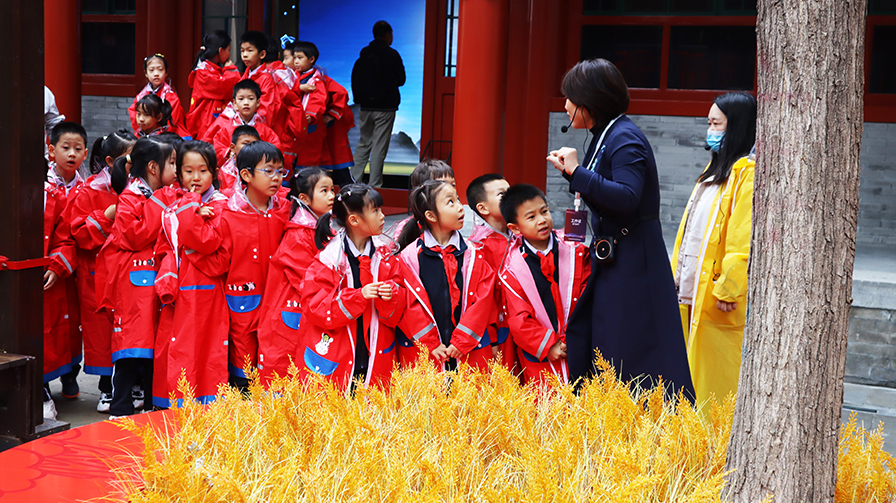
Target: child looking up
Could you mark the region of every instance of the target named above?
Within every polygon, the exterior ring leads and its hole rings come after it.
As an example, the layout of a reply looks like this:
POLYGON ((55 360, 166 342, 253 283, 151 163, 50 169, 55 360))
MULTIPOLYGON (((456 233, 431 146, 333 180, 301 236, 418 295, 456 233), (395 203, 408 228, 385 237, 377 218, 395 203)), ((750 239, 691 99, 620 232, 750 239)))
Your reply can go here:
POLYGON ((526 382, 545 382, 547 371, 565 383, 569 381, 566 359, 566 328, 569 317, 586 284, 590 271, 590 259, 584 244, 564 241, 560 235, 552 230, 553 222, 544 194, 537 188, 528 184, 520 184, 509 188, 501 200, 500 209, 509 229, 517 236, 513 241, 505 261, 505 267, 500 276, 507 308, 506 320, 518 349, 520 365, 526 382))
POLYGON ((76 191, 67 205, 71 214, 70 230, 76 246, 76 280, 78 292, 84 350, 84 373, 100 376, 99 383, 100 398, 97 407, 97 412, 108 413, 112 400, 112 367, 110 346, 112 333, 112 324, 108 317, 96 312, 96 257, 112 230, 118 196, 111 185, 110 169, 116 158, 129 154, 137 138, 128 130, 122 129, 97 139, 91 150, 91 170, 93 174, 76 191))
POLYGON ((233 132, 236 127, 243 125, 253 126, 257 131, 262 141, 272 143, 275 147, 280 148, 279 139, 265 122, 263 117, 258 113, 259 98, 262 94, 258 85, 255 81, 246 79, 239 82, 233 87, 233 102, 218 117, 207 131, 203 133, 202 140, 213 144, 216 154, 218 163, 223 165, 230 153, 233 132))
MULTIPOLYGON (((469 184, 466 194, 469 207, 483 222, 474 226, 470 241, 482 245, 485 259, 496 273, 496 283, 510 241, 505 222, 500 212, 500 202, 509 185, 502 175, 495 174, 486 174, 478 177, 469 184)), ((493 348, 502 355, 501 361, 510 371, 515 373, 516 365, 516 352, 506 324, 503 319, 503 315, 499 312, 498 323, 490 328, 493 348)), ((501 289, 495 284, 495 300, 500 312, 504 305, 501 295, 501 289)))
POLYGON ((259 133, 253 126, 242 125, 235 128, 231 136, 231 143, 227 160, 224 164, 218 171, 217 177, 219 189, 228 197, 241 188, 241 184, 239 176, 239 171, 236 166, 236 159, 239 153, 244 146, 252 142, 261 140, 259 133))
POLYGON ((168 123, 171 112, 170 104, 154 94, 147 94, 136 101, 135 110, 135 117, 138 127, 136 132, 138 138, 157 135, 170 131, 168 123))
POLYGON ((327 108, 327 90, 322 73, 316 66, 319 56, 318 48, 312 42, 297 41, 293 46, 292 51, 297 77, 296 85, 298 89, 297 93, 299 97, 307 126, 305 132, 297 137, 296 150, 297 157, 296 162, 296 169, 313 166, 320 166, 320 159, 326 134, 325 126, 322 122, 327 108))
MULTIPOLYGON (((425 159, 416 166, 409 177, 409 192, 420 186, 427 180, 443 180, 455 186, 455 175, 452 168, 448 164, 441 160, 435 159, 425 159)), ((389 235, 397 240, 405 225, 413 219, 412 215, 392 225, 389 230, 389 235)))
POLYGON ((236 162, 240 169, 241 188, 230 197, 218 227, 222 243, 215 253, 190 255, 190 260, 208 277, 226 276, 225 299, 230 312, 229 337, 229 379, 231 384, 244 390, 249 385, 245 369, 247 364, 253 368, 257 365, 258 343, 257 332, 259 323, 261 298, 265 288, 270 260, 280 243, 290 207, 277 196, 286 172, 281 152, 272 144, 260 140, 247 144, 239 153, 236 162))
POLYGON ((276 374, 282 377, 288 375, 289 357, 298 364, 302 359, 298 346, 297 336, 302 313, 300 301, 305 271, 318 253, 314 238, 316 225, 319 218, 332 210, 336 194, 332 179, 327 172, 319 168, 307 168, 299 171, 290 183, 291 216, 285 227, 284 237, 271 260, 258 329, 259 351, 259 374, 266 383, 276 374))
POLYGON ((233 87, 240 79, 240 74, 230 59, 231 47, 231 37, 221 29, 205 35, 188 81, 192 89, 191 106, 186 118, 186 126, 192 138, 199 138, 224 109, 231 97, 233 87))
POLYGON ((88 155, 86 132, 81 125, 71 122, 60 122, 51 130, 48 154, 51 160, 44 187, 44 228, 43 251, 51 260, 44 275, 43 380, 45 388, 44 405, 44 418, 56 419, 55 405, 50 396, 48 383, 58 377, 62 382, 62 395, 70 400, 76 398, 79 393, 76 377, 80 368, 81 352, 81 340, 77 292, 73 275, 76 262, 74 243, 70 235, 71 217, 66 205, 82 181, 77 171, 88 155))
POLYGON ((139 100, 149 94, 153 94, 169 104, 171 110, 169 124, 172 130, 180 136, 190 139, 190 134, 187 130, 185 115, 178 96, 167 77, 169 68, 167 60, 163 55, 156 53, 144 59, 144 74, 148 81, 147 85, 138 93, 128 111, 134 133, 137 134, 140 130, 136 116, 136 107, 139 100))
POLYGON ((332 213, 325 214, 317 224, 317 243, 326 245, 306 271, 301 302, 304 318, 299 329, 299 376, 315 373, 324 376, 344 390, 354 380, 387 387, 395 359, 394 327, 401 320, 414 320, 414 326, 427 323, 419 304, 415 308, 419 314, 408 313, 407 289, 399 285, 402 267, 400 259, 394 255, 398 250, 392 241, 382 238, 384 219, 381 196, 371 187, 360 184, 351 184, 342 188, 334 203, 332 213), (333 218, 341 229, 334 237, 330 225, 333 218))
POLYGON ((487 362, 492 356, 491 341, 487 333, 487 325, 496 321, 494 295, 494 271, 483 258, 482 249, 478 244, 465 242, 458 231, 463 227, 464 210, 454 186, 445 181, 431 180, 411 192, 410 200, 413 219, 403 230, 398 241, 403 248, 401 256, 406 266, 406 280, 413 289, 411 293, 425 306, 437 331, 427 330, 427 324, 419 324, 403 334, 414 334, 414 341, 406 337, 398 338, 401 365, 412 365, 417 358, 418 350, 413 344, 419 342, 425 345, 435 361, 444 370, 453 370, 460 360, 482 369, 487 369, 487 362))
POLYGON ((245 80, 250 79, 257 83, 260 89, 259 98, 258 114, 265 119, 268 123, 272 123, 278 113, 280 105, 274 82, 264 63, 267 56, 268 40, 264 33, 257 31, 247 31, 240 37, 240 55, 246 69, 240 79, 245 80))
POLYGON ((98 291, 98 309, 103 309, 112 316, 113 332, 111 347, 113 368, 113 393, 110 418, 133 414, 135 409, 131 393, 141 374, 146 397, 151 396, 154 344, 160 305, 153 288, 157 273, 157 265, 154 250, 161 227, 162 211, 179 197, 175 173, 176 153, 173 147, 154 138, 142 138, 136 141, 130 155, 116 159, 112 172, 129 171, 129 183, 120 196, 110 237, 101 250, 97 260, 96 284, 104 287, 102 294, 98 291))
POLYGON ((179 401, 183 398, 176 386, 182 372, 194 390, 194 397, 201 403, 209 403, 215 398, 219 384, 226 383, 228 378, 227 347, 229 328, 227 307, 224 295, 224 281, 222 276, 210 277, 197 268, 189 258, 194 254, 209 254, 217 251, 223 243, 217 228, 227 203, 227 197, 215 189, 216 165, 214 150, 207 142, 189 141, 182 144, 177 153, 177 179, 187 192, 180 200, 166 208, 162 215, 162 233, 155 253, 160 263, 155 289, 164 307, 154 349, 152 405, 167 408, 171 406, 170 397, 173 392, 179 401))

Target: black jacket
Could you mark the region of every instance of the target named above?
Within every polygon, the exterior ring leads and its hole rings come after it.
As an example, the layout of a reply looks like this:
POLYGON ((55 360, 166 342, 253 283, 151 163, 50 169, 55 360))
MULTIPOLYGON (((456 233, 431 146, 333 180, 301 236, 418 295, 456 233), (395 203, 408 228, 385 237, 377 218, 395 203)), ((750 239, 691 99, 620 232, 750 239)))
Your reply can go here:
POLYGON ((370 44, 361 50, 360 56, 353 66, 351 84, 355 103, 359 104, 362 110, 375 111, 394 111, 398 109, 400 102, 400 94, 398 88, 406 83, 406 75, 402 60, 398 52, 390 47, 385 41, 374 39, 370 44))

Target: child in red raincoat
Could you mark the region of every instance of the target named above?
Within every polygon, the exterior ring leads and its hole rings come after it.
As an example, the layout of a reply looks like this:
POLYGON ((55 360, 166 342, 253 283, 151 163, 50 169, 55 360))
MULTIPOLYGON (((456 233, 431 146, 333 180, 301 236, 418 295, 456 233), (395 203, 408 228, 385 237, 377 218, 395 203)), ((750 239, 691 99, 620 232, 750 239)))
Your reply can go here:
POLYGON ((187 193, 178 202, 169 206, 162 214, 162 234, 156 247, 161 266, 154 287, 163 306, 159 331, 155 340, 152 402, 155 407, 169 408, 171 393, 179 401, 183 399, 177 383, 183 373, 193 390, 193 395, 198 402, 205 404, 214 400, 219 384, 228 383, 228 311, 224 293, 224 277, 209 277, 191 262, 190 255, 215 253, 223 242, 217 229, 226 207, 227 197, 213 187, 217 171, 214 150, 210 144, 199 141, 188 141, 179 146, 177 158, 177 178, 187 193))
POLYGON ((160 234, 163 210, 180 196, 175 177, 176 153, 172 146, 154 138, 142 138, 136 141, 129 157, 119 157, 114 163, 112 177, 121 176, 122 172, 129 172, 128 184, 119 197, 111 235, 101 250, 97 260, 98 309, 112 315, 113 329, 111 348, 113 367, 113 395, 109 417, 115 417, 133 414, 135 409, 130 392, 142 374, 145 396, 152 396, 151 389, 155 335, 158 323, 160 304, 153 288, 158 268, 155 252, 156 242, 160 234))
POLYGON ((354 127, 354 116, 348 104, 348 93, 345 88, 328 76, 324 76, 324 82, 328 94, 326 112, 323 118, 323 122, 326 129, 326 135, 321 154, 320 167, 331 171, 331 176, 337 186, 343 186, 354 182, 350 169, 354 164, 354 157, 348 137, 348 131, 354 127))
POLYGON ((241 79, 240 73, 230 60, 231 40, 228 34, 220 29, 205 35, 188 81, 192 91, 190 109, 186 117, 187 130, 193 138, 199 138, 224 109, 231 99, 233 86, 241 79))
POLYGON ((507 189, 499 207, 509 229, 516 235, 508 252, 500 278, 506 304, 506 320, 517 347, 525 382, 544 382, 548 374, 553 374, 563 383, 570 381, 566 358, 566 328, 568 320, 587 282, 590 271, 590 259, 587 248, 582 243, 568 242, 552 229, 553 223, 546 199, 540 189, 528 184, 519 184, 507 189))
POLYGON ((140 99, 149 94, 154 94, 169 104, 171 110, 169 124, 173 132, 186 139, 190 139, 190 134, 187 129, 185 115, 178 96, 168 78, 168 72, 169 68, 167 60, 163 55, 156 53, 144 59, 144 73, 148 81, 147 85, 138 93, 128 111, 132 127, 136 135, 140 130, 136 117, 136 105, 140 99))
POLYGON ((298 360, 299 375, 304 377, 317 373, 345 390, 353 380, 387 387, 396 360, 395 327, 401 323, 406 330, 408 324, 418 325, 427 321, 421 306, 408 295, 406 287, 400 284, 404 265, 396 255, 398 249, 395 243, 382 235, 384 222, 381 197, 374 189, 362 184, 351 184, 342 188, 333 206, 332 214, 326 214, 318 222, 316 240, 326 245, 306 272, 302 293, 303 319, 299 329, 298 360), (330 228, 331 217, 342 229, 333 236, 330 228))
POLYGON ((425 323, 416 324, 413 330, 403 332, 411 336, 399 341, 399 357, 402 365, 412 365, 417 358, 421 347, 431 354, 432 360, 444 370, 453 370, 460 361, 484 370, 492 356, 491 342, 487 327, 497 320, 494 296, 494 272, 485 259, 482 247, 474 243, 465 242, 459 232, 463 226, 464 210, 453 184, 444 181, 430 180, 411 192, 410 198, 413 220, 404 227, 398 240, 403 249, 401 257, 406 266, 405 283, 414 297, 427 308, 430 319, 425 323), (415 342, 423 345, 415 348, 415 342))
POLYGON ((296 150, 296 169, 319 166, 321 162, 321 155, 324 145, 326 130, 323 120, 327 104, 327 90, 322 72, 315 65, 320 55, 315 43, 299 41, 293 45, 292 52, 297 78, 294 85, 301 102, 307 126, 304 133, 297 137, 296 150))
POLYGON ((290 207, 278 195, 285 172, 282 154, 274 145, 260 140, 244 146, 237 157, 242 188, 230 197, 216 230, 222 241, 220 247, 212 253, 188 255, 190 259, 202 273, 210 277, 226 276, 224 287, 225 300, 229 311, 229 380, 232 385, 243 389, 248 386, 248 377, 245 371, 246 366, 253 368, 257 366, 258 346, 257 330, 261 311, 260 307, 271 259, 280 243, 290 207))
POLYGON ((90 167, 93 174, 73 194, 68 206, 71 216, 70 230, 76 246, 76 281, 78 290, 84 351, 84 373, 100 376, 99 384, 100 398, 96 410, 107 414, 112 400, 112 367, 110 346, 112 333, 112 324, 108 317, 96 312, 96 288, 95 279, 97 254, 111 233, 118 195, 111 185, 110 167, 118 157, 129 155, 137 138, 128 130, 122 129, 96 140, 91 151, 90 167))
POLYGON ((495 301, 499 309, 499 318, 497 323, 489 327, 492 346, 496 354, 501 353, 501 361, 513 374, 518 374, 519 369, 515 362, 517 358, 511 335, 501 313, 505 306, 502 296, 502 292, 497 283, 497 276, 500 272, 510 241, 506 224, 499 210, 500 201, 509 185, 502 175, 494 174, 485 174, 476 178, 469 184, 466 192, 468 204, 476 216, 481 219, 481 223, 475 225, 470 240, 482 246, 485 259, 496 273, 495 301))
POLYGON ((81 340, 77 292, 73 275, 76 263, 74 243, 70 234, 70 213, 66 207, 75 190, 84 182, 78 174, 78 169, 88 154, 85 129, 78 124, 71 122, 61 122, 54 127, 50 137, 49 154, 52 159, 44 186, 44 255, 51 260, 44 275, 43 380, 45 386, 44 407, 44 418, 56 418, 55 404, 50 397, 48 383, 58 377, 62 382, 62 395, 73 400, 79 393, 76 377, 80 368, 81 352, 81 340))
POLYGON ((291 180, 289 197, 291 201, 292 215, 286 225, 282 241, 271 261, 261 311, 258 334, 259 348, 259 375, 266 383, 276 375, 284 378, 288 373, 291 356, 294 365, 301 365, 301 359, 297 346, 300 323, 302 312, 300 300, 305 272, 318 253, 314 238, 318 218, 332 210, 335 194, 333 182, 328 173, 320 168, 307 168, 302 170, 291 180))

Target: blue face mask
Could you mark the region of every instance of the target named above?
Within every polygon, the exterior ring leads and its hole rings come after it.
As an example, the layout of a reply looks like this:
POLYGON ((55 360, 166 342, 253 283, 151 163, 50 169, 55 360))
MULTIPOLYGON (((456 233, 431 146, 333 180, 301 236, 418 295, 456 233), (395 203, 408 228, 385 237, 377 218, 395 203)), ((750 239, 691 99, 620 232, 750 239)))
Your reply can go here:
POLYGON ((720 150, 723 138, 725 133, 723 132, 708 130, 707 133, 706 143, 707 143, 712 151, 718 153, 720 150))

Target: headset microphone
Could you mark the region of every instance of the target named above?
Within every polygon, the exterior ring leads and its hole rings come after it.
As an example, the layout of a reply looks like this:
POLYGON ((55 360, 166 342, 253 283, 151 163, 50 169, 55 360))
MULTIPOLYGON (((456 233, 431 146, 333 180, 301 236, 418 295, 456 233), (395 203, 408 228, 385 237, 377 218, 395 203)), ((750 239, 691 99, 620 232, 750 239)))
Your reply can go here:
POLYGON ((578 108, 577 106, 572 117, 569 124, 561 127, 561 132, 563 133, 567 133, 569 129, 572 125, 575 117, 577 113, 578 108))

